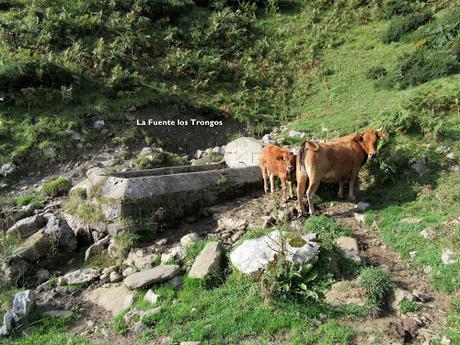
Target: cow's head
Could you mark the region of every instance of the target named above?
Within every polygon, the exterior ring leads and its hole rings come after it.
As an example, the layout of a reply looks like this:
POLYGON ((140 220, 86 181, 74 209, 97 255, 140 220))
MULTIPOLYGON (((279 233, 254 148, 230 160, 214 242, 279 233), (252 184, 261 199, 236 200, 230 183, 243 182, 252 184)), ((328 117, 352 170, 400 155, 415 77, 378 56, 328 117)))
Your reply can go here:
POLYGON ((353 139, 359 143, 368 156, 370 158, 374 158, 377 153, 377 144, 380 139, 384 139, 387 135, 387 133, 381 130, 369 129, 359 133, 357 133, 353 139))
POLYGON ((282 162, 285 167, 288 174, 292 173, 295 169, 296 165, 296 157, 294 153, 290 152, 284 152, 278 156, 277 159, 278 160, 282 162))

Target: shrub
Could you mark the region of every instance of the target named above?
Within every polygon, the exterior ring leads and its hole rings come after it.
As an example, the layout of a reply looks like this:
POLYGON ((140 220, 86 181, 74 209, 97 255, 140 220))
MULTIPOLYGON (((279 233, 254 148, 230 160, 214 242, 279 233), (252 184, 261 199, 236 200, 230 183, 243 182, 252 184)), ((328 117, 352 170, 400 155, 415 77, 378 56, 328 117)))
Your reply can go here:
POLYGON ((422 12, 418 13, 411 14, 407 16, 403 17, 396 17, 391 21, 389 26, 382 36, 382 42, 386 43, 395 42, 399 41, 402 37, 405 34, 416 29, 431 20, 432 16, 431 10, 427 9, 422 12))
POLYGON ((114 91, 128 90, 132 90, 136 87, 139 86, 142 79, 136 71, 132 73, 124 69, 119 65, 117 65, 112 69, 110 77, 107 81, 107 85, 114 91))
POLYGON ((23 195, 16 197, 15 202, 18 207, 22 207, 31 204, 38 203, 43 204, 43 200, 39 195, 33 194, 25 194, 27 195, 23 195))
POLYGON ((50 181, 44 184, 42 189, 43 193, 47 196, 54 197, 66 194, 70 189, 72 185, 71 180, 68 178, 64 177, 60 177, 58 178, 50 181))
POLYGON ((396 16, 400 16, 409 14, 412 10, 411 3, 411 1, 403 0, 388 0, 383 3, 381 10, 381 17, 384 19, 390 19, 396 16))
POLYGON ((366 76, 369 79, 375 80, 387 75, 388 72, 387 71, 384 67, 378 66, 374 66, 376 67, 372 67, 367 71, 366 76))
POLYGON ((369 299, 371 303, 376 303, 377 306, 382 307, 384 304, 386 298, 393 292, 394 288, 394 283, 392 282, 388 273, 376 267, 368 267, 361 270, 358 280, 361 287, 365 288, 367 292, 369 299))

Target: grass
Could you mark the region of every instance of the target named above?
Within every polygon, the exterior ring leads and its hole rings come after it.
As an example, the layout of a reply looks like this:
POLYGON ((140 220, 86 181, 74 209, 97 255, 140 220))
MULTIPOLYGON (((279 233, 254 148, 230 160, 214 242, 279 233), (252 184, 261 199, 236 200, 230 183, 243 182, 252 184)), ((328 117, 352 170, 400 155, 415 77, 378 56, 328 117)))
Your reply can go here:
POLYGON ((399 307, 401 313, 404 314, 410 312, 417 312, 421 307, 421 303, 413 301, 407 300, 408 299, 403 299, 400 304, 399 307))
POLYGON ((22 207, 30 204, 43 205, 43 201, 42 197, 36 194, 25 194, 27 195, 22 195, 15 198, 15 202, 17 206, 21 208, 22 207))
POLYGON ((362 269, 358 278, 358 281, 361 287, 365 288, 368 296, 368 303, 373 304, 381 308, 385 303, 386 298, 393 292, 394 288, 394 284, 391 280, 389 274, 377 267, 367 267, 362 269))
POLYGON ((69 191, 72 185, 72 183, 70 179, 65 177, 60 177, 58 178, 50 181, 44 184, 43 187, 42 192, 43 190, 44 195, 48 196, 53 197, 64 195, 69 191))
POLYGON ((333 242, 337 237, 342 236, 348 236, 352 233, 351 229, 343 227, 336 221, 324 215, 310 217, 306 220, 305 225, 305 231, 308 232, 318 233, 320 239, 323 247, 329 249, 333 247, 333 242))

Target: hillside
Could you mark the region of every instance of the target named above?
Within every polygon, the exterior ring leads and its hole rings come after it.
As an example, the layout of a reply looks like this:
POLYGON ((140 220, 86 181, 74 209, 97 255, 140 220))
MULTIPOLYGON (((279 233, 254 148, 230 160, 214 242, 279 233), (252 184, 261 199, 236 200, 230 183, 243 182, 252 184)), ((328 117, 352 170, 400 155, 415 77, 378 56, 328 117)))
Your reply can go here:
MULTIPOLYGON (((280 205, 278 198, 256 194, 217 206, 210 219, 201 215, 151 230, 156 217, 124 220, 129 228, 142 226, 143 232, 116 237, 123 256, 112 258, 103 253, 84 265, 82 248, 45 283, 62 308, 75 311, 71 317, 62 319, 35 313, 31 319, 39 324, 26 338, 19 331, 3 342, 10 344, 62 343, 68 337, 70 344, 167 343, 196 340, 206 344, 384 344, 396 341, 403 343, 460 344, 460 2, 443 0, 410 1, 400 0, 276 0, 241 2, 230 0, 182 0, 46 1, 0 0, 0 165, 5 176, 1 176, 0 255, 4 261, 23 240, 5 235, 12 214, 14 219, 46 211, 76 212, 90 222, 104 221, 90 199, 100 197, 95 190, 88 196, 66 196, 66 192, 102 154, 116 161, 105 172, 188 164, 196 151, 224 144, 243 134, 259 138, 272 131, 280 142, 295 147, 301 143, 300 131, 307 138, 331 139, 371 127, 382 128, 390 135, 379 144, 378 156, 361 169, 359 201, 370 203, 361 219, 352 203, 337 201, 335 188, 322 184, 316 199, 321 215, 297 221, 289 211, 295 204, 280 205), (161 311, 147 316, 131 311, 152 309, 142 299, 147 289, 135 290, 136 301, 130 310, 109 318, 81 301, 98 283, 61 287, 60 275, 79 266, 99 268, 124 267, 129 250, 155 248, 155 265, 159 263, 159 253, 176 248, 181 235, 194 230, 201 238, 188 249, 183 262, 173 259, 186 273, 203 247, 217 238, 224 245, 221 274, 198 282, 185 276, 181 289, 166 283, 154 290, 159 294, 161 311), (257 238, 274 230, 261 221, 263 216, 278 218, 274 228, 301 234, 318 231, 324 247, 316 268, 275 265, 257 280, 241 274, 230 263, 229 253, 246 239, 257 238), (365 290, 365 305, 330 306, 325 297, 336 282, 353 281, 351 290, 365 290), (170 120, 193 118, 205 121, 223 121, 223 126, 194 128, 136 126, 137 119, 170 120), (362 262, 349 263, 334 242, 341 236, 357 237, 362 262), (433 298, 429 301, 405 299, 394 311, 387 302, 396 288, 396 294, 421 289, 433 298), (407 330, 402 340, 395 339, 401 319, 422 320, 417 331, 407 330), (222 216, 237 224, 247 219, 243 231, 236 225, 227 239, 217 220, 222 216), (163 150, 152 159, 139 151, 145 147, 163 150), (133 327, 142 321, 149 329, 134 335, 133 327), (73 181, 54 178, 71 175, 73 181), (168 244, 156 243, 165 236, 168 244)), ((0 310, 3 314, 18 288, 34 286, 33 276, 25 276, 19 286, 4 283, 0 288, 0 310)))

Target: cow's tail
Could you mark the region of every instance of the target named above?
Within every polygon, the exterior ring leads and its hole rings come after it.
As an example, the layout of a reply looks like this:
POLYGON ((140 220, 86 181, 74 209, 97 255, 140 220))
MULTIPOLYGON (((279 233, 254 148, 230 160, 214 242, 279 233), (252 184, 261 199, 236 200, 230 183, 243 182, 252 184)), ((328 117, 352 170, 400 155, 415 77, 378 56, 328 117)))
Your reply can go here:
POLYGON ((316 142, 306 141, 301 144, 301 145, 299 149, 298 158, 298 162, 297 162, 300 169, 301 174, 305 175, 307 174, 305 162, 306 155, 308 150, 312 150, 312 151, 316 152, 319 150, 319 146, 316 142))

